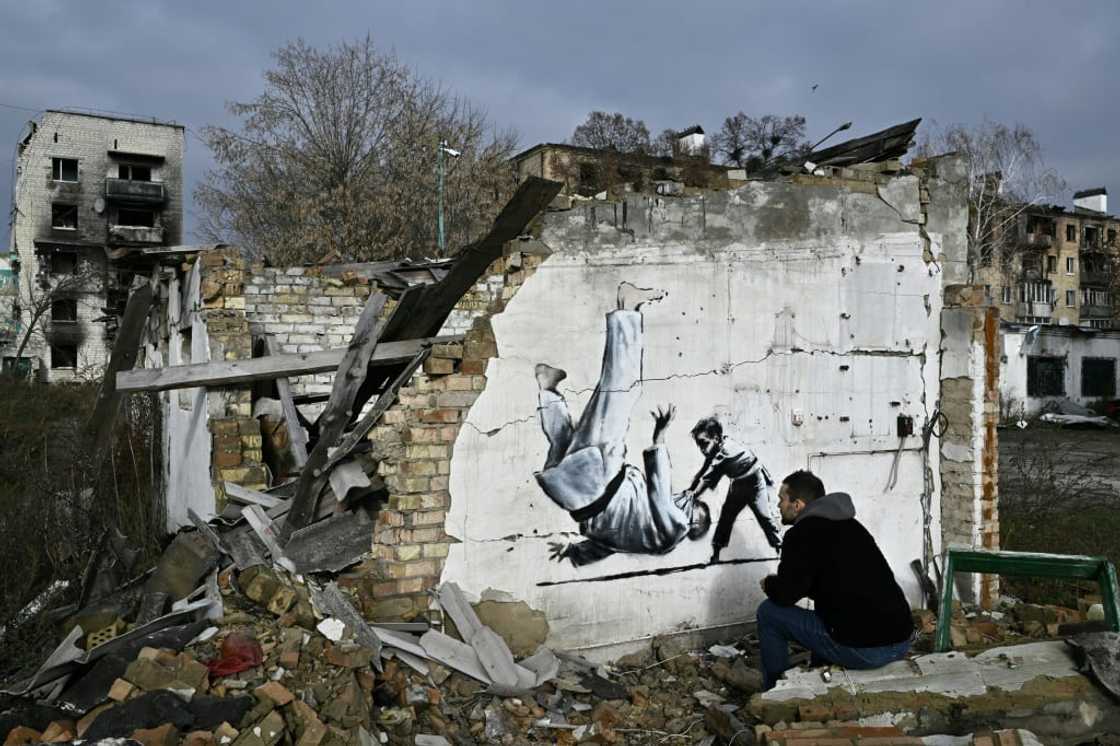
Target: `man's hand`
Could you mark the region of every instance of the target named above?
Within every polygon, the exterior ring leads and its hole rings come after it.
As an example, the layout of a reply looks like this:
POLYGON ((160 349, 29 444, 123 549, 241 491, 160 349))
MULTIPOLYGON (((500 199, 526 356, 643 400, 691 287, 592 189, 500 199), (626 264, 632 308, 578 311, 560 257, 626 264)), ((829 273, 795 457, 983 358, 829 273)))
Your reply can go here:
POLYGON ((676 412, 675 405, 671 404, 664 410, 659 406, 655 411, 651 411, 651 415, 654 420, 653 443, 657 445, 664 443, 664 430, 673 419, 676 412))

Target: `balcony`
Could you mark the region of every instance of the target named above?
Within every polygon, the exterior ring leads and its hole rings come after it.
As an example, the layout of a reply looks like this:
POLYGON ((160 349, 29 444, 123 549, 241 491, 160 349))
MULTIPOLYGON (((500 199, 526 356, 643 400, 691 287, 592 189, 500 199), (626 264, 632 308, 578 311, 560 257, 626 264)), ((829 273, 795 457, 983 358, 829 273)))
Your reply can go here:
POLYGON ((109 238, 113 243, 134 244, 163 244, 164 231, 162 227, 150 227, 109 225, 109 238))
POLYGON ((1082 305, 1080 311, 1080 317, 1083 319, 1089 319, 1112 318, 1112 307, 1109 305, 1098 304, 1096 305, 1082 305))
POLYGON ((105 193, 107 199, 120 203, 154 205, 162 204, 167 200, 163 184, 159 182, 140 181, 112 178, 105 178, 105 193))
POLYGON ((1050 248, 1053 244, 1053 237, 1049 234, 1035 232, 1037 233, 1029 233, 1025 234, 1024 246, 1029 249, 1046 250, 1050 248))
POLYGON ((1100 286, 1106 286, 1110 284, 1111 278, 1111 274, 1108 269, 1086 268, 1083 262, 1080 274, 1080 284, 1083 286, 1089 285, 1100 286))
POLYGON ((1037 301, 1035 302, 1019 302, 1017 310, 1017 316, 1022 317, 1050 317, 1052 314, 1052 303, 1045 301, 1037 301))

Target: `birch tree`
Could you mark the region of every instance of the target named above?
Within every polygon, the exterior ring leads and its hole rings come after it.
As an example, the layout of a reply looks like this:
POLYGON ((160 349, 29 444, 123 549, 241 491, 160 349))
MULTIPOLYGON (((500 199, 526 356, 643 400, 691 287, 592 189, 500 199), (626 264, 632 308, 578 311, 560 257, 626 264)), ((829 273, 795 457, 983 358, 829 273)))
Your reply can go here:
POLYGON ((920 157, 952 152, 965 156, 967 163, 966 189, 969 212, 967 244, 970 273, 974 276, 979 267, 998 262, 1002 268, 1010 268, 1017 253, 1018 222, 1030 206, 1056 201, 1067 186, 1056 172, 1045 164, 1041 147, 1033 130, 1021 124, 1011 125, 987 121, 975 126, 957 124, 925 131, 915 152, 920 157))

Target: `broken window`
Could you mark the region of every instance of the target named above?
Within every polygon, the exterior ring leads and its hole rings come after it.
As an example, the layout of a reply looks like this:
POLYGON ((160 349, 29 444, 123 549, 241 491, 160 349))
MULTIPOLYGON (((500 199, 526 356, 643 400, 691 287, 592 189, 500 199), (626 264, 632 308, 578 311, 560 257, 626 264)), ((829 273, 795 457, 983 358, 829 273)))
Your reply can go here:
POLYGON ((148 182, 152 181, 152 171, 150 166, 130 164, 119 164, 118 169, 118 175, 120 179, 148 182))
POLYGON ((76 230, 78 226, 78 209, 77 205, 52 203, 52 227, 56 229, 76 230))
POLYGON ((1088 397, 1113 397, 1116 393, 1116 358, 1083 358, 1081 370, 1081 395, 1088 397))
POLYGON ((1056 273, 1056 257, 1052 255, 1048 255, 1046 258, 1046 268, 1047 273, 1056 273))
POLYGON ((1084 238, 1083 245, 1087 247, 1096 247, 1099 243, 1100 232, 1098 227, 1092 226, 1085 226, 1083 236, 1084 238))
POLYGON ((75 322, 78 320, 77 309, 77 300, 72 298, 54 299, 51 304, 51 318, 52 322, 75 322))
POLYGON ((59 249, 54 249, 50 256, 50 272, 54 275, 69 275, 77 272, 78 264, 77 252, 69 250, 59 249))
POLYGON ((51 344, 51 369, 72 369, 77 368, 78 344, 51 344))
POLYGON ((1077 240, 1077 230, 1075 224, 1066 224, 1066 241, 1073 242, 1077 240))
POLYGON ((73 182, 78 182, 78 163, 77 159, 62 158, 52 158, 52 179, 56 181, 73 182))
POLYGON ((1030 397, 1060 396, 1065 394, 1064 379, 1065 360, 1061 357, 1037 356, 1030 356, 1028 360, 1027 381, 1027 392, 1030 397))
POLYGON ((155 221, 155 215, 153 211, 149 210, 143 210, 122 208, 118 210, 118 225, 136 227, 145 227, 149 228, 154 227, 155 221))
POLYGON ((30 357, 26 357, 4 356, 2 362, 2 367, 0 367, 0 373, 9 376, 21 378, 26 378, 31 375, 32 365, 32 361, 30 357))

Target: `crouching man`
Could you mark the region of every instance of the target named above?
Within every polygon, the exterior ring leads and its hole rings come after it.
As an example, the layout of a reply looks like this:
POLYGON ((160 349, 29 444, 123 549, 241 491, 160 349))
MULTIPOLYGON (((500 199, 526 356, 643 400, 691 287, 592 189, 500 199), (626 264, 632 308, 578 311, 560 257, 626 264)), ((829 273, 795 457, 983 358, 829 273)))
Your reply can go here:
POLYGON ((903 658, 909 650, 913 628, 910 607, 889 566, 871 534, 856 519, 851 497, 845 493, 826 494, 822 481, 809 471, 797 471, 786 477, 779 490, 779 508, 783 524, 791 526, 784 535, 782 554, 777 574, 762 579, 762 587, 768 598, 757 611, 757 627, 765 689, 771 689, 780 675, 789 668, 789 641, 795 641, 811 651, 815 665, 834 664, 853 669, 874 669, 903 658), (813 612, 794 605, 806 596, 815 602, 813 612))

